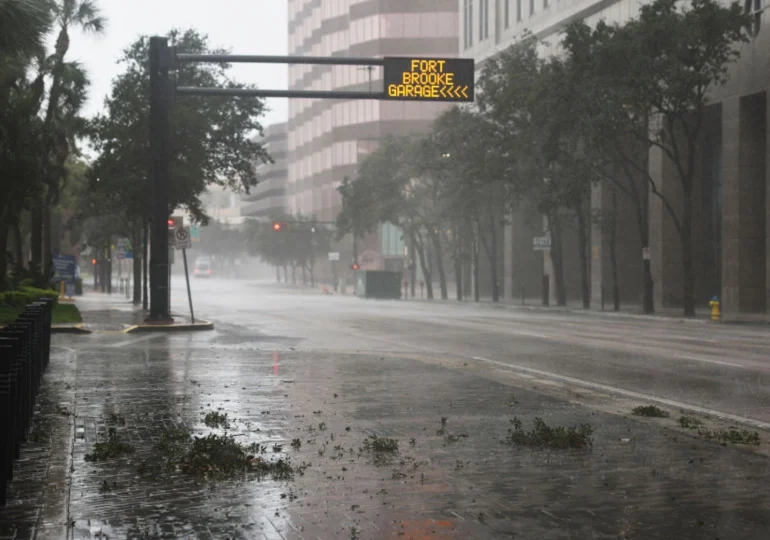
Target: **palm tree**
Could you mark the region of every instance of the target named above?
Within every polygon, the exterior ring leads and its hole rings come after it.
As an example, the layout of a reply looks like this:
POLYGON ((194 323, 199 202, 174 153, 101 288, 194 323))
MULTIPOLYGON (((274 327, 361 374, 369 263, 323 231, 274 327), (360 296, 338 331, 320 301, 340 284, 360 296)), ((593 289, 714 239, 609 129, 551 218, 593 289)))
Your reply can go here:
POLYGON ((0 56, 29 55, 41 47, 43 38, 50 28, 52 19, 51 4, 48 0, 0 0, 0 56))
MULTIPOLYGON (((54 124, 60 121, 62 117, 58 109, 68 102, 69 97, 62 98, 64 93, 76 91, 74 86, 67 88, 67 84, 76 84, 72 65, 64 61, 70 45, 70 28, 77 28, 87 33, 102 34, 107 20, 100 15, 99 9, 93 0, 55 0, 52 5, 55 26, 59 31, 56 41, 54 53, 48 58, 45 67, 52 77, 44 123, 44 127, 49 136, 45 150, 51 170, 45 179, 48 185, 48 192, 45 201, 41 200, 32 208, 32 224, 31 261, 33 265, 43 269, 46 275, 50 274, 51 259, 51 230, 45 224, 50 223, 50 203, 58 197, 59 183, 63 177, 59 172, 58 155, 62 150, 61 137, 53 134, 54 124)), ((66 140, 69 135, 63 135, 66 140)))

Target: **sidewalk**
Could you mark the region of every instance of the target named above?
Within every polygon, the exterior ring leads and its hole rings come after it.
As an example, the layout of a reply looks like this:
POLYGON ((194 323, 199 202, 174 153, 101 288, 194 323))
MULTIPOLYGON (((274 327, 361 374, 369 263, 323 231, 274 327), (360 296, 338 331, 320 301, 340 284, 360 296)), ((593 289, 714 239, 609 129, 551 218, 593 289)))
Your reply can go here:
MULTIPOLYGON (((299 350, 276 341, 274 347, 251 348, 243 336, 217 331, 202 334, 133 336, 106 334, 57 336, 31 443, 25 445, 7 511, 0 513, 0 538, 108 538, 411 539, 712 538, 752 540, 770 538, 770 469, 765 448, 770 441, 763 432, 760 448, 711 443, 678 425, 679 411, 664 419, 641 419, 627 415, 631 405, 614 401, 599 408, 548 394, 544 382, 510 378, 501 371, 439 356, 299 350), (268 462, 290 464, 282 478, 240 473, 231 478, 194 475, 168 463, 159 442, 173 443, 184 428, 213 444, 231 439, 268 462), (551 427, 589 425, 593 430, 593 447, 552 449, 506 442, 516 416, 529 431, 539 416, 551 427), (118 455, 94 462, 85 456, 113 449, 118 455), (222 423, 214 428, 203 420, 211 413, 222 423)), ((85 304, 84 315, 93 321, 108 315, 107 325, 123 324, 123 309, 102 309, 106 304, 94 299, 85 304)))

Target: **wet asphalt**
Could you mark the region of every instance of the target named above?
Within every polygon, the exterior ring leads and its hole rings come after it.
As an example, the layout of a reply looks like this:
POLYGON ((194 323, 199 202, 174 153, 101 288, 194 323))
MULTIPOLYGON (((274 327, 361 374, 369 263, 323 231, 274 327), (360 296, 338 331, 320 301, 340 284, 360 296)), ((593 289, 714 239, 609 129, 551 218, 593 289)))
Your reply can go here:
MULTIPOLYGON (((677 425, 679 414, 693 414, 711 428, 767 423, 767 349, 770 344, 767 328, 538 312, 500 307, 372 300, 276 287, 272 284, 212 279, 192 281, 196 314, 216 323, 212 332, 164 334, 121 334, 138 316, 116 298, 87 297, 82 303, 94 335, 55 335, 52 364, 45 380, 33 436, 17 465, 8 508, 0 513, 0 538, 251 538, 286 539, 379 538, 762 539, 770 537, 770 471, 766 449, 770 438, 762 428, 759 447, 717 444, 677 425), (142 464, 158 459, 157 442, 168 430, 184 426, 199 436, 226 432, 203 424, 205 413, 226 412, 233 423, 227 431, 243 444, 267 445, 269 459, 288 459, 301 474, 282 481, 241 476, 228 480, 200 479, 178 471, 146 473, 142 464), (504 443, 515 416, 529 429, 538 416, 551 426, 592 426, 593 446, 559 451, 504 443), (96 443, 106 441, 111 426, 134 449, 130 454, 96 463, 84 460, 96 443), (396 439, 399 451, 376 460, 363 443, 375 436, 396 439), (628 414, 633 404, 658 403, 671 417, 643 420, 628 414)), ((187 309, 182 280, 174 280, 172 306, 181 316, 187 309)))

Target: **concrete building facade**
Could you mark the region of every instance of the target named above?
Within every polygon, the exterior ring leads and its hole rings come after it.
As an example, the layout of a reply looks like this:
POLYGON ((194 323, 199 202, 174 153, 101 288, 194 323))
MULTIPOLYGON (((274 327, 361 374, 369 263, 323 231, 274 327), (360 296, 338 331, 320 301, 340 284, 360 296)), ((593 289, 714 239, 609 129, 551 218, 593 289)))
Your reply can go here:
POLYGON ((255 167, 259 180, 258 185, 248 194, 243 194, 241 210, 243 216, 251 218, 266 218, 272 215, 286 213, 288 204, 287 195, 288 173, 287 123, 277 123, 264 128, 264 135, 259 141, 265 148, 274 163, 261 163, 255 167))
MULTIPOLYGON (((334 222, 341 209, 341 200, 337 189, 346 176, 354 178, 359 160, 377 147, 379 139, 384 136, 428 131, 433 121, 448 105, 439 103, 356 100, 294 99, 289 101, 287 208, 289 212, 315 216, 318 220, 334 222)), ((458 28, 458 0, 289 0, 289 54, 301 56, 339 56, 374 57, 393 56, 456 57, 459 51, 458 28)), ((381 67, 293 65, 289 68, 289 89, 296 90, 382 91, 383 75, 381 67)), ((400 270, 403 266, 404 244, 399 231, 386 223, 375 233, 361 240, 358 247, 359 261, 362 268, 391 268, 400 270)), ((352 243, 349 239, 334 248, 340 251, 343 266, 352 261, 352 243)))
MULTIPOLYGON (((770 189, 770 126, 766 117, 770 103, 770 21, 765 0, 746 0, 744 9, 754 15, 754 39, 740 47, 740 60, 731 66, 729 83, 712 91, 701 138, 697 146, 693 217, 693 262, 696 276, 695 291, 697 305, 706 306, 713 295, 720 297, 725 312, 767 312, 770 302, 770 266, 767 255, 770 248, 770 189)), ((461 0, 459 15, 462 34, 461 56, 474 58, 479 69, 486 59, 502 51, 528 32, 545 41, 542 55, 558 54, 561 29, 572 20, 582 19, 592 26, 602 19, 610 23, 622 23, 637 16, 645 0, 461 0)), ((658 197, 650 197, 650 254, 656 307, 676 307, 682 304, 682 265, 680 245, 674 223, 658 197)), ((550 257, 532 253, 532 237, 542 234, 541 222, 525 212, 512 216, 505 232, 505 296, 516 298, 521 288, 535 294, 543 273, 549 274, 550 257)), ((633 206, 607 184, 599 184, 592 194, 592 209, 599 210, 610 208, 613 198, 617 201, 619 281, 623 304, 642 304, 642 267, 641 246, 633 206)), ((591 281, 594 306, 598 307, 602 294, 611 289, 607 233, 595 224, 591 233, 591 281)), ((649 169, 652 177, 677 209, 681 206, 681 188, 672 163, 659 149, 649 152, 649 169)), ((577 278, 576 254, 565 254, 569 297, 575 300, 580 294, 577 278)), ((640 179, 639 188, 647 190, 647 184, 640 179)), ((565 237, 565 248, 575 244, 565 237)))

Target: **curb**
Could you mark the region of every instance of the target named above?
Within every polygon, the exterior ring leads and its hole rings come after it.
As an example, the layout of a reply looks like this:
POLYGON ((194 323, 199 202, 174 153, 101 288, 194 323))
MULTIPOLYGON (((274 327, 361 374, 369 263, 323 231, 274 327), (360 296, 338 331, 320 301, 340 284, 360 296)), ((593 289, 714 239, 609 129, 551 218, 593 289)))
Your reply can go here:
POLYGON ((52 325, 51 330, 51 334, 91 334, 93 331, 89 330, 82 324, 70 325, 52 325))
POLYGON ((127 334, 131 333, 150 332, 168 332, 191 331, 197 331, 214 330, 214 322, 202 320, 201 321, 193 324, 177 324, 155 325, 141 324, 128 327, 122 332, 127 334))

